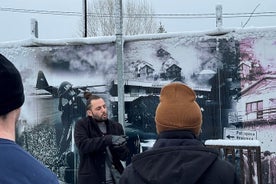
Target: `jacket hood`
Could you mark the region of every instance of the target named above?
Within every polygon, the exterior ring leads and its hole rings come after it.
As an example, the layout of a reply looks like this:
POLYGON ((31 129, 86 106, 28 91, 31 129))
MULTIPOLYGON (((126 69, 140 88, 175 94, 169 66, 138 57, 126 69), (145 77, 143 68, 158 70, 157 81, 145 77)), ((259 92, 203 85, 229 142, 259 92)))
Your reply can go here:
POLYGON ((205 147, 201 144, 201 142, 195 139, 161 139, 163 138, 157 140, 153 148, 141 154, 134 157, 132 161, 133 168, 135 172, 145 183, 152 184, 184 183, 196 183, 198 180, 209 167, 217 158, 218 154, 212 150, 205 147))

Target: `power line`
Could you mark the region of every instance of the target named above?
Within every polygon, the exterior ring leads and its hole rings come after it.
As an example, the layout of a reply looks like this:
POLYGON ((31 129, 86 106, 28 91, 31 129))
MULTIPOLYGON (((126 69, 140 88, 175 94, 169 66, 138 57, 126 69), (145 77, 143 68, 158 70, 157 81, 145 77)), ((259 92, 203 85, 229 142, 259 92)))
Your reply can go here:
POLYGON ((14 12, 19 13, 26 13, 43 14, 57 15, 70 16, 80 16, 83 14, 79 12, 63 11, 59 11, 45 10, 41 10, 27 9, 11 8, 6 8, 0 7, 0 11, 14 12))
MULTIPOLYGON (((214 14, 135 14, 129 15, 125 14, 124 17, 125 18, 140 18, 151 17, 155 18, 174 19, 189 19, 198 18, 202 19, 211 18, 216 18, 216 15, 214 14)), ((250 17, 272 17, 276 16, 276 12, 263 12, 259 13, 255 13, 253 14, 245 13, 225 13, 223 14, 223 18, 231 18, 250 17)))
MULTIPOLYGON (((216 18, 216 17, 215 13, 200 13, 196 14, 188 13, 182 13, 174 14, 176 13, 171 13, 169 14, 123 14, 123 18, 149 18, 170 19, 203 19, 216 18)), ((17 13, 23 13, 44 14, 53 15, 64 16, 82 16, 82 12, 66 11, 42 10, 28 9, 12 8, 8 8, 0 7, 0 11, 12 12, 17 13)), ((276 16, 276 11, 268 11, 270 12, 239 13, 223 13, 223 18, 234 18, 265 17, 272 17, 276 16)), ((97 17, 115 17, 115 15, 106 14, 104 13, 100 14, 92 13, 88 13, 88 16, 97 17)))

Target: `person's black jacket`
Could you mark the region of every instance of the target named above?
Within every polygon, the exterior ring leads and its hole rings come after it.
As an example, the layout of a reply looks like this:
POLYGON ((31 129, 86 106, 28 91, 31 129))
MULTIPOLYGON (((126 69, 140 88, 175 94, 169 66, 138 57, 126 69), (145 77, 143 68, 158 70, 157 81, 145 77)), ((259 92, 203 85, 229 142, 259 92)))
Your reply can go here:
POLYGON ((140 154, 134 156, 132 160, 132 164, 128 165, 123 174, 120 180, 120 184, 234 184, 239 183, 233 166, 228 162, 220 160, 216 151, 207 148, 197 139, 193 133, 186 131, 177 130, 175 131, 169 131, 161 132, 152 148, 140 154))
POLYGON ((88 116, 80 120, 76 123, 74 135, 76 145, 78 149, 80 156, 80 163, 78 173, 78 184, 85 184, 89 183, 94 184, 98 184, 105 183, 105 159, 107 154, 106 147, 109 146, 113 157, 113 161, 116 169, 122 174, 124 168, 120 160, 125 160, 129 152, 127 146, 122 146, 116 149, 112 147, 112 135, 125 135, 121 124, 108 120, 106 121, 107 133, 106 135, 103 135, 93 118, 88 116))

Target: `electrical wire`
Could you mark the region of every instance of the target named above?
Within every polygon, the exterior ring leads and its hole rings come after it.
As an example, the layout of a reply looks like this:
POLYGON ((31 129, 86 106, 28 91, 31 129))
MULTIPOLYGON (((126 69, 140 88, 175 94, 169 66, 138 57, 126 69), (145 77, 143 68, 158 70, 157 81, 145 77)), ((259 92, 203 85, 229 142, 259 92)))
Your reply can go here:
MULTIPOLYGON (((216 18, 216 17, 215 13, 201 13, 197 14, 181 13, 177 14, 173 13, 169 13, 171 14, 123 14, 123 18, 149 18, 170 19, 203 19, 216 18)), ((54 15, 63 16, 82 16, 82 12, 66 11, 42 10, 29 9, 11 8, 10 8, 0 7, 0 11, 12 12, 17 13, 22 13, 43 14, 54 15)), ((268 11, 270 12, 239 13, 224 13, 222 14, 223 18, 234 18, 255 17, 272 17, 276 16, 276 11, 268 11)), ((100 14, 92 13, 88 13, 88 16, 97 17, 114 17, 117 15, 112 15, 105 13, 100 14)))
POLYGON ((62 11, 43 10, 26 9, 12 8, 8 8, 0 7, 0 11, 12 12, 21 13, 26 13, 43 14, 57 15, 70 16, 80 16, 83 14, 79 12, 62 11))

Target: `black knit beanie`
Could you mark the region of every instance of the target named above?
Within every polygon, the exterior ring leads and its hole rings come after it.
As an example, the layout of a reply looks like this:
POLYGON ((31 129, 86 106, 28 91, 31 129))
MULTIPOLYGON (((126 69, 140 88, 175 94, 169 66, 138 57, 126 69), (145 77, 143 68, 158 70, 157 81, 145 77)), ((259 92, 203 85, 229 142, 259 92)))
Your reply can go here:
POLYGON ((0 55, 0 106, 0 115, 4 115, 11 111, 20 107, 23 105, 25 99, 23 86, 21 76, 19 72, 13 64, 6 58, 1 54, 0 55))

